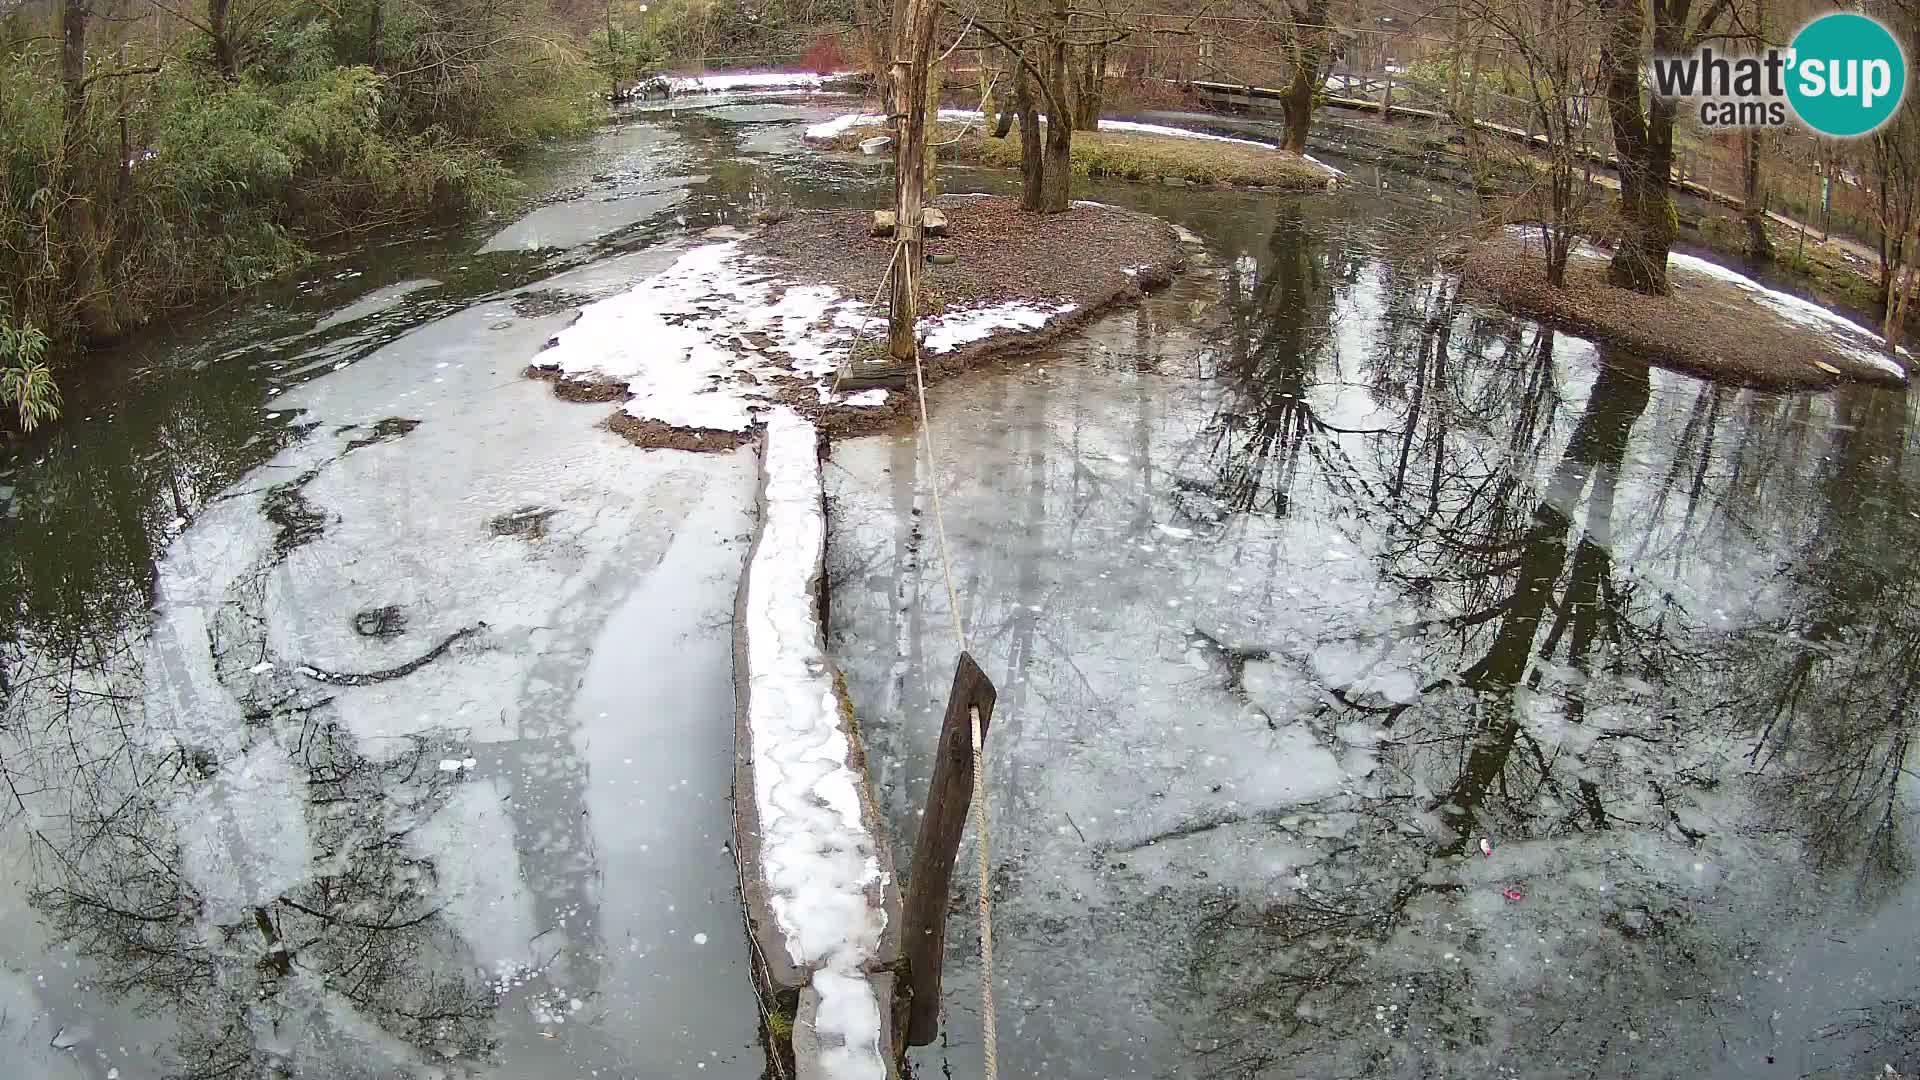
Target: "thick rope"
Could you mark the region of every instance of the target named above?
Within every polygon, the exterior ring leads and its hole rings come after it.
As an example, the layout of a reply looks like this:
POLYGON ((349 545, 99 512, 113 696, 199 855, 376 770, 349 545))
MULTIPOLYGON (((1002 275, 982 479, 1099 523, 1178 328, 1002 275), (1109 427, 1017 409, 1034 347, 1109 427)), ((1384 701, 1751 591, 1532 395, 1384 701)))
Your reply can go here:
POLYGON ((988 822, 984 773, 984 743, 978 707, 970 707, 972 744, 974 753, 973 800, 975 810, 978 859, 978 905, 980 926, 981 977, 983 1028, 983 1068, 985 1080, 997 1080, 997 1028, 992 981, 993 975, 992 916, 989 882, 990 872, 988 822))
MULTIPOLYGON (((980 713, 977 706, 969 709, 973 757, 972 796, 977 844, 978 904, 980 931, 983 1067, 985 1080, 997 1080, 997 1026, 993 987, 992 919, 990 889, 990 867, 984 743, 980 713)), ((941 561, 957 652, 966 652, 966 635, 954 580, 940 497, 939 468, 934 429, 927 403, 923 365, 916 342, 914 353, 915 382, 928 461, 929 483, 941 561)))

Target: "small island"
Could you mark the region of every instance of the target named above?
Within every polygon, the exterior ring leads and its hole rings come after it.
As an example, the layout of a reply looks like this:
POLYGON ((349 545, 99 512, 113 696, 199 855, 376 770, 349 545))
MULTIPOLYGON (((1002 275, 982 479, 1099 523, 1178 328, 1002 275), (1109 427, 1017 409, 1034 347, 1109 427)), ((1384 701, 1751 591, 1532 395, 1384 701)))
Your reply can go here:
MULTIPOLYGON (((874 234, 872 214, 858 210, 797 212, 743 234, 718 234, 620 296, 588 307, 534 359, 527 373, 554 381, 557 394, 572 401, 624 401, 607 425, 639 446, 705 450, 731 449, 744 443, 769 409, 787 405, 835 438, 887 430, 918 415, 915 394, 904 388, 840 389, 837 377, 856 349, 885 343, 885 281, 895 242, 874 234)), ((1104 312, 1170 282, 1194 249, 1174 226, 1146 214, 1082 200, 1060 215, 1024 212, 1009 198, 952 194, 935 202, 947 224, 927 240, 919 330, 925 374, 930 382, 1041 347, 1104 312)))

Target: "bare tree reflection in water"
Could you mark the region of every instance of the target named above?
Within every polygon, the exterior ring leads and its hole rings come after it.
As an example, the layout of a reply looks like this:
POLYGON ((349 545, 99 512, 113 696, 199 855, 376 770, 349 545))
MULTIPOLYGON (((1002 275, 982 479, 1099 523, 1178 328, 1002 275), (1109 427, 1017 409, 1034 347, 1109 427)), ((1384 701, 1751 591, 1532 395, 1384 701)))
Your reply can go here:
POLYGON ((1317 417, 1310 397, 1334 337, 1335 301, 1340 288, 1350 287, 1364 263, 1352 249, 1332 249, 1308 227, 1299 203, 1290 201, 1276 209, 1264 261, 1245 255, 1226 266, 1228 317, 1218 371, 1234 388, 1211 419, 1203 436, 1215 474, 1204 497, 1220 510, 1286 515, 1302 455, 1320 452, 1314 438, 1335 429, 1317 417))
POLYGON ((1914 502, 1897 466, 1906 453, 1906 403, 1892 396, 1843 393, 1838 398, 1837 446, 1818 460, 1810 483, 1826 513, 1823 524, 1782 560, 1782 577, 1791 583, 1788 605, 1758 633, 1732 643, 1729 670, 1751 674, 1729 701, 1762 723, 1748 760, 1782 819, 1803 824, 1819 867, 1850 875, 1861 900, 1873 900, 1903 882, 1913 869, 1914 838, 1908 832, 1902 786, 1912 778, 1911 752, 1920 685, 1920 569, 1906 551, 1887 548, 1882 538, 1905 531, 1914 502))
POLYGON ((174 1018, 179 1033, 162 1059, 170 1077, 289 1076, 323 1065, 329 1076, 385 1076, 405 1061, 450 1062, 484 1060, 492 1049, 493 994, 434 900, 438 875, 432 860, 417 854, 409 836, 449 800, 459 775, 437 767, 454 743, 410 736, 369 748, 341 727, 331 699, 295 684, 292 674, 251 677, 247 666, 264 649, 263 622, 241 612, 261 594, 242 587, 221 629, 246 632, 247 642, 228 641, 220 679, 245 709, 246 731, 225 744, 196 735, 196 717, 147 716, 143 708, 143 640, 132 631, 92 638, 53 637, 17 652, 0 728, 0 772, 7 787, 5 826, 30 858, 30 900, 51 932, 97 966, 97 987, 143 1013, 174 1018), (251 881, 254 868, 192 865, 211 856, 241 864, 284 836, 230 836, 212 852, 188 844, 181 828, 199 809, 233 829, 250 830, 253 803, 221 793, 230 776, 247 774, 255 760, 284 762, 302 802, 309 872, 276 889, 254 880, 250 900, 205 896, 198 883, 233 871, 251 881))

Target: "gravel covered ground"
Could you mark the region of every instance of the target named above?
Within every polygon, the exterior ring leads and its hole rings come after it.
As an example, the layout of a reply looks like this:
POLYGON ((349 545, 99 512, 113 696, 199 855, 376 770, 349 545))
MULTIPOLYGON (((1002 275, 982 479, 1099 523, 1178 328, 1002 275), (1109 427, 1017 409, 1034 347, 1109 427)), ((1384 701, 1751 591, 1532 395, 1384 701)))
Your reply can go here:
MULTIPOLYGON (((1074 306, 1035 329, 1005 329, 949 352, 921 351, 931 381, 1043 346, 1117 304, 1137 300, 1143 290, 1165 286, 1185 263, 1177 230, 1159 218, 1084 200, 1062 215, 1024 213, 1015 200, 985 196, 947 196, 934 201, 949 217, 949 236, 927 239, 928 256, 954 256, 952 264, 924 266, 921 314, 932 316, 962 309, 1021 303, 1074 306)), ((871 210, 805 212, 759 229, 742 245, 745 252, 793 275, 796 283, 824 283, 862 301, 874 301, 893 253, 892 239, 870 236, 871 210)), ((895 390, 882 408, 851 408, 821 404, 811 393, 790 395, 788 401, 833 437, 882 431, 918 414, 912 394, 895 390)), ((877 302, 883 313, 887 297, 881 293, 877 302)))
POLYGON ((1881 362, 1874 362, 1871 334, 1847 334, 1842 327, 1789 317, 1731 281, 1670 265, 1671 296, 1646 296, 1607 284, 1607 263, 1593 252, 1576 252, 1568 262, 1565 289, 1549 288, 1538 246, 1510 234, 1479 242, 1468 249, 1461 264, 1468 289, 1484 294, 1508 310, 1558 324, 1601 343, 1625 348, 1658 365, 1708 378, 1759 387, 1781 389, 1823 387, 1850 380, 1901 386, 1903 381, 1881 362))
MULTIPOLYGON (((1071 302, 1083 308, 1109 301, 1137 280, 1125 271, 1151 268, 1164 283, 1176 255, 1177 239, 1171 226, 1148 215, 1090 202, 1078 203, 1066 213, 1053 215, 1024 213, 1013 200, 998 197, 948 196, 935 202, 949 217, 950 236, 927 239, 929 256, 952 255, 958 260, 950 265, 928 265, 921 276, 929 295, 922 303, 923 312, 934 315, 949 307, 965 307, 1021 300, 1071 302)), ((876 295, 892 255, 892 239, 869 236, 870 211, 806 211, 756 231, 743 245, 744 252, 794 274, 797 280, 831 284, 847 295, 870 301, 876 295)))

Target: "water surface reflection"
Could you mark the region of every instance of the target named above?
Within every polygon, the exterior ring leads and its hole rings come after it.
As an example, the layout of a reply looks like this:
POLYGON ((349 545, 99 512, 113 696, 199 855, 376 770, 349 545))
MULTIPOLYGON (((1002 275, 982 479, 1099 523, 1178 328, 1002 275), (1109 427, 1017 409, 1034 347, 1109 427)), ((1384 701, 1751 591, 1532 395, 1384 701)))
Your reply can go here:
MULTIPOLYGON (((1348 203, 1300 199, 1205 228, 1221 257, 1216 274, 1101 324, 1087 343, 1011 377, 960 381, 937 392, 946 514, 972 647, 1002 686, 993 757, 1002 1063, 1060 1076, 1542 1076, 1855 1075, 1915 1061, 1911 785, 1915 509, 1907 401, 1880 389, 1784 397, 1705 384, 1472 305, 1348 203)), ((876 438, 834 449, 834 631, 897 835, 910 837, 953 652, 924 475, 910 440, 876 438)), ((963 923, 949 965, 950 1043, 919 1062, 973 1076, 977 1063, 977 972, 963 923)))

